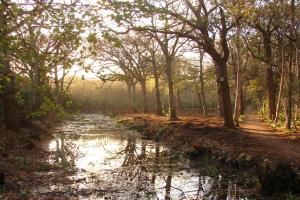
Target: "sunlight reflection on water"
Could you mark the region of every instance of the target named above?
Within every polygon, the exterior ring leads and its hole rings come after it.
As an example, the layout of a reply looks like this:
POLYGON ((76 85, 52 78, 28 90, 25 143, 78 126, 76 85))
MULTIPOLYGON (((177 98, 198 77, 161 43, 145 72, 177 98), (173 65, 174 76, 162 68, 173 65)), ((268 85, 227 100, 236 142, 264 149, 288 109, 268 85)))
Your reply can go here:
MULTIPOLYGON (((53 163, 65 160, 69 162, 73 162, 78 171, 75 177, 69 177, 73 180, 80 180, 68 186, 69 190, 73 190, 73 195, 80 199, 178 199, 249 199, 241 197, 242 188, 229 181, 223 180, 222 176, 217 174, 211 176, 211 171, 214 166, 203 165, 208 169, 195 169, 190 167, 190 161, 184 158, 179 154, 170 151, 166 148, 154 142, 142 140, 137 132, 120 127, 112 120, 104 115, 96 114, 81 115, 80 119, 66 122, 56 128, 56 138, 49 143, 48 150, 56 152, 62 152, 59 159, 52 158, 48 161, 53 163), (80 153, 75 158, 66 153, 71 151, 80 153), (86 191, 80 193, 80 189, 86 191), (72 149, 69 145, 77 148, 72 149)), ((62 190, 67 187, 55 186, 51 186, 50 190, 62 190)))

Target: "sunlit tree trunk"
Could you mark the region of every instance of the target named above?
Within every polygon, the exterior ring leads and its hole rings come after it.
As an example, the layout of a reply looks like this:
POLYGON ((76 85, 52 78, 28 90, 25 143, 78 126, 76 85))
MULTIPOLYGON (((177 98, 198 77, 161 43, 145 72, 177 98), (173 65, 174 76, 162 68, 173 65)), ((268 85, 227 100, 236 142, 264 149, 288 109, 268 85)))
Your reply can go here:
POLYGON ((224 117, 224 126, 228 128, 234 128, 235 126, 233 121, 233 117, 231 103, 230 96, 230 92, 228 80, 227 67, 227 63, 222 59, 218 60, 215 61, 216 65, 218 73, 217 72, 218 78, 217 76, 218 85, 221 99, 221 104, 224 117))
POLYGON ((277 123, 279 119, 280 111, 280 105, 282 97, 282 93, 284 84, 284 58, 283 45, 281 40, 280 51, 281 56, 280 54, 281 59, 280 57, 281 65, 281 71, 280 80, 279 91, 278 96, 276 109, 276 113, 274 121, 274 123, 277 123))
POLYGON ((237 35, 236 53, 236 58, 237 60, 236 65, 237 63, 236 70, 236 93, 235 100, 234 113, 233 117, 235 122, 236 122, 236 126, 239 126, 239 121, 241 110, 241 96, 242 90, 241 79, 242 81, 241 74, 241 55, 240 50, 241 52, 240 33, 240 26, 238 26, 237 35))
POLYGON ((169 119, 172 120, 177 120, 176 106, 175 99, 174 90, 172 74, 172 62, 167 57, 166 60, 166 75, 168 83, 169 99, 169 119))

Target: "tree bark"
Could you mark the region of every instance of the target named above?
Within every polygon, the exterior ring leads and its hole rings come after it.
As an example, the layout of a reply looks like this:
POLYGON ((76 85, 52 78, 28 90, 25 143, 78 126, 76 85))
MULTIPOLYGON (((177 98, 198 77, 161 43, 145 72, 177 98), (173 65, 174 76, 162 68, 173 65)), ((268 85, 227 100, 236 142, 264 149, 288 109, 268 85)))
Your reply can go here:
POLYGON ((182 111, 182 107, 181 94, 180 90, 177 88, 176 89, 176 107, 177 111, 182 111))
POLYGON ((296 39, 296 35, 297 35, 295 28, 294 30, 295 22, 295 0, 291 0, 291 21, 290 28, 291 26, 290 39, 290 45, 289 43, 290 49, 289 58, 288 77, 288 98, 287 102, 286 119, 286 127, 289 131, 292 127, 292 121, 293 101, 293 97, 292 99, 293 93, 293 67, 294 51, 297 51, 295 47, 294 49, 294 43, 292 40, 292 39, 296 39))
POLYGON ((296 61, 295 65, 297 72, 297 82, 298 98, 298 114, 300 110, 300 71, 299 56, 299 51, 296 47, 295 54, 295 63, 296 61))
POLYGON ((176 106, 174 92, 173 82, 172 73, 172 61, 166 58, 166 74, 168 83, 169 97, 169 119, 172 120, 178 120, 177 114, 176 111, 176 106))
POLYGON ((233 117, 231 104, 230 95, 230 91, 229 87, 227 70, 227 66, 226 62, 222 59, 221 59, 216 62, 217 67, 218 75, 217 81, 219 82, 219 89, 221 97, 222 104, 224 117, 224 126, 228 128, 234 128, 235 126, 233 121, 233 117))
POLYGON ((206 116, 207 114, 206 103, 204 91, 204 87, 203 70, 203 64, 204 52, 200 52, 200 71, 199 75, 200 81, 200 93, 198 92, 196 92, 200 94, 201 102, 200 106, 201 105, 203 115, 206 116))
POLYGON ((199 104, 203 115, 206 116, 206 108, 202 108, 206 106, 203 105, 203 101, 201 93, 199 89, 199 87, 197 83, 195 82, 194 81, 197 96, 198 98, 199 104))
MULTIPOLYGON (((216 67, 216 72, 217 88, 217 92, 218 96, 217 103, 218 103, 219 115, 220 117, 224 117, 224 112, 222 98, 221 87, 219 79, 220 75, 219 76, 219 71, 218 67, 216 67)), ((217 66, 216 61, 215 64, 217 66)))
POLYGON ((15 97, 16 92, 15 89, 15 79, 10 68, 9 61, 5 58, 1 58, 0 62, 1 76, 5 78, 1 82, 2 87, 3 85, 3 92, 1 96, 3 102, 4 110, 4 121, 7 129, 9 129, 15 131, 19 131, 20 125, 20 118, 18 110, 17 103, 15 97))
POLYGON ((288 70, 288 81, 287 79, 288 85, 287 103, 286 112, 286 129, 290 130, 291 129, 292 121, 292 103, 293 105, 292 99, 293 81, 293 76, 292 72, 293 66, 293 53, 292 46, 291 44, 290 51, 289 65, 288 70))
MULTIPOLYGON (((151 61, 153 62, 152 67, 153 65, 153 74, 155 83, 155 87, 156 103, 156 114, 160 116, 163 116, 163 112, 162 107, 160 91, 159 86, 159 77, 157 71, 157 67, 155 61, 151 61)), ((153 59, 155 59, 154 57, 153 59)))
POLYGON ((234 113, 233 117, 237 127, 239 126, 239 121, 241 110, 241 94, 242 90, 241 79, 242 81, 241 74, 241 55, 240 50, 241 52, 240 39, 240 27, 238 24, 237 37, 237 41, 238 39, 236 46, 237 66, 236 69, 236 93, 235 100, 234 113))
POLYGON ((133 105, 132 90, 132 83, 131 85, 130 81, 126 81, 127 88, 128 100, 129 111, 133 111, 133 105))
POLYGON ((32 112, 34 112, 38 111, 40 107, 42 102, 41 91, 41 75, 40 68, 38 63, 34 63, 33 67, 32 65, 33 73, 33 80, 31 80, 32 82, 32 112))
POLYGON ((241 101, 240 106, 240 114, 243 115, 244 113, 244 106, 245 108, 244 103, 244 93, 243 86, 241 86, 240 90, 241 88, 240 95, 241 93, 240 98, 240 103, 241 101))
POLYGON ((263 35, 264 41, 264 45, 266 58, 268 63, 267 72, 267 81, 268 99, 269 118, 269 119, 274 120, 274 119, 276 115, 276 85, 274 81, 273 69, 272 68, 272 54, 271 39, 271 35, 267 32, 266 31, 263 35))
POLYGON ((274 123, 277 123, 279 119, 280 111, 280 105, 282 97, 282 92, 284 84, 284 58, 283 47, 281 44, 281 53, 280 51, 281 57, 280 55, 281 59, 281 72, 280 83, 278 97, 276 109, 276 113, 274 121, 274 123))
POLYGON ((148 113, 149 112, 147 98, 147 92, 146 85, 146 81, 142 81, 141 84, 141 88, 143 103, 143 111, 144 113, 148 113))
POLYGON ((132 85, 132 101, 133 105, 132 110, 133 108, 132 112, 137 112, 136 101, 136 83, 133 82, 132 85))

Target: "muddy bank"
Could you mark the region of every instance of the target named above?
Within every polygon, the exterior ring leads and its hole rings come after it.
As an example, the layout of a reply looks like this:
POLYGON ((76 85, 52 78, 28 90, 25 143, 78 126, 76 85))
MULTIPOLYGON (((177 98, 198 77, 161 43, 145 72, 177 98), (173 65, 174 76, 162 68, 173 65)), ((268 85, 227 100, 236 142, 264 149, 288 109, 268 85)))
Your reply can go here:
MULTIPOLYGON (((179 121, 169 121, 163 117, 158 117, 154 115, 132 114, 117 116, 119 122, 142 133, 144 138, 161 142, 174 149, 183 153, 188 157, 195 160, 204 155, 209 155, 217 162, 228 167, 238 169, 247 170, 251 173, 256 175, 258 180, 258 189, 267 196, 273 195, 276 193, 289 193, 300 194, 300 185, 299 178, 300 164, 299 160, 285 156, 284 152, 278 152, 275 146, 271 148, 255 138, 248 135, 245 131, 238 129, 225 129, 221 127, 221 122, 215 119, 210 121, 206 118, 201 119, 197 118, 184 118, 179 121)), ((288 141, 294 144, 298 141, 288 141)))
POLYGON ((40 183, 48 181, 50 182, 49 176, 40 177, 39 173, 44 172, 50 172, 59 171, 66 166, 54 165, 49 163, 49 158, 54 156, 51 152, 47 151, 44 147, 53 137, 51 130, 54 125, 59 120, 46 120, 42 121, 38 120, 27 120, 22 122, 22 128, 17 132, 11 131, 4 128, 0 128, 0 199, 6 199, 10 200, 19 199, 29 199, 30 191, 32 188, 37 187, 40 183))

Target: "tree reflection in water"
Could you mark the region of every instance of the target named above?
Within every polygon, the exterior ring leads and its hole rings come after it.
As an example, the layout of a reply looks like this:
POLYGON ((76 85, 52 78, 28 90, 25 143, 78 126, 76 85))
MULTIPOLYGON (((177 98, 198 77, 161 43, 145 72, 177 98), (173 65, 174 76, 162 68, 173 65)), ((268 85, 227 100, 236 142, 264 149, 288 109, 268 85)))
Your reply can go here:
POLYGON ((161 199, 169 200, 174 199, 236 199, 238 194, 237 189, 234 194, 230 194, 233 188, 238 188, 230 182, 224 184, 224 180, 219 175, 212 177, 202 171, 190 173, 183 163, 186 161, 178 161, 177 159, 173 159, 172 154, 166 149, 157 144, 150 143, 146 141, 142 141, 134 137, 128 137, 126 141, 126 145, 121 148, 116 152, 111 153, 109 159, 115 159, 122 158, 122 163, 121 167, 109 172, 122 183, 120 188, 126 188, 130 194, 136 198, 161 199))
MULTIPOLYGON (((168 200, 173 199, 206 199, 211 200, 226 199, 230 200, 239 199, 247 199, 239 196, 247 195, 247 191, 234 183, 240 181, 238 176, 232 171, 221 165, 217 165, 208 158, 200 159, 197 165, 179 155, 178 153, 170 151, 162 145, 149 141, 140 139, 138 134, 133 131, 118 128, 114 129, 114 125, 101 125, 102 121, 97 121, 97 126, 101 129, 90 130, 81 134, 77 133, 75 138, 69 131, 65 134, 60 134, 56 141, 51 145, 56 147, 57 152, 68 152, 69 150, 67 143, 77 147, 82 156, 73 159, 76 166, 84 171, 80 176, 87 174, 93 174, 101 183, 94 181, 94 185, 90 187, 103 191, 107 191, 104 196, 92 199, 101 199, 105 197, 112 199, 164 199, 168 200)), ((73 128, 71 123, 67 124, 70 131, 81 125, 81 130, 85 130, 83 122, 75 124, 73 128)), ((58 161, 71 159, 67 156, 65 157, 59 157, 58 161)), ((92 124, 94 120, 89 120, 89 127, 97 127, 92 124)), ((103 123, 107 123, 106 119, 103 123)))

